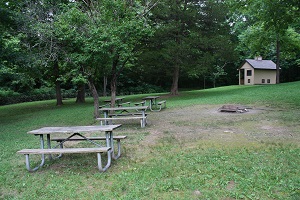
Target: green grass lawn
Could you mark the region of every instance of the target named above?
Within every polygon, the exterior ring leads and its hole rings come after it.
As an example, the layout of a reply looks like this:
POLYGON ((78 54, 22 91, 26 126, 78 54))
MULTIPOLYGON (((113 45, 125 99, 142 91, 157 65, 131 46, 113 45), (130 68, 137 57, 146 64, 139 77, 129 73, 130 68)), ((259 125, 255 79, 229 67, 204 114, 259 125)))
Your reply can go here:
MULTIPOLYGON (((256 199, 300 199, 300 156, 299 141, 300 131, 294 132, 296 141, 292 142, 283 140, 271 142, 255 142, 243 144, 225 144, 218 141, 211 141, 197 140, 188 148, 172 137, 172 132, 165 133, 155 145, 144 147, 140 144, 149 133, 149 128, 141 129, 139 125, 122 127, 120 131, 130 136, 123 144, 123 153, 120 159, 113 161, 112 165, 105 174, 97 171, 96 155, 69 155, 51 162, 47 159, 44 167, 36 172, 30 174, 25 167, 25 156, 16 154, 19 149, 39 147, 39 141, 37 137, 25 133, 31 130, 46 126, 95 125, 93 117, 93 103, 91 99, 87 99, 87 104, 76 104, 74 99, 64 100, 64 105, 60 107, 55 107, 55 101, 32 102, 0 107, 0 145, 1 149, 0 158, 0 199, 131 199, 256 199)), ((167 108, 164 112, 194 105, 210 105, 237 104, 268 107, 280 110, 273 119, 288 127, 292 125, 299 126, 300 112, 300 82, 294 82, 276 85, 252 86, 232 86, 203 90, 181 92, 179 96, 173 97, 166 95, 162 98, 167 99, 167 108)), ((126 96, 126 101, 139 102, 144 95, 126 96)), ((212 127, 216 122, 211 122, 212 127)), ((38 163, 37 159, 32 161, 38 163)))

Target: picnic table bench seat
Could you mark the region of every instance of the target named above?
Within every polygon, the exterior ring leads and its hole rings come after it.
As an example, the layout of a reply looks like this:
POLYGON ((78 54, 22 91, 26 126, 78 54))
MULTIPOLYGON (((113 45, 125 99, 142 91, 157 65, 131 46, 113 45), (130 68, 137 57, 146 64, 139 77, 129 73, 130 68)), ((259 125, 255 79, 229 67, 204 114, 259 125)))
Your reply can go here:
POLYGON ((156 104, 160 107, 159 108, 158 110, 153 110, 156 111, 160 111, 164 108, 166 108, 166 100, 161 100, 163 101, 160 101, 156 104))
POLYGON ((145 99, 144 101, 135 103, 133 104, 136 106, 142 105, 143 107, 146 103, 145 99))
MULTIPOLYGON (((69 138, 67 141, 66 138, 51 138, 51 141, 55 141, 59 143, 60 143, 60 147, 63 148, 63 143, 61 142, 68 141, 84 141, 88 139, 89 140, 106 140, 106 137, 86 137, 86 139, 81 137, 80 138, 78 137, 79 138, 72 137, 74 138, 69 138)), ((120 157, 121 153, 121 141, 122 139, 126 139, 128 137, 124 135, 120 135, 122 136, 113 136, 113 139, 116 140, 117 140, 117 156, 114 157, 114 159, 118 159, 120 157)))
POLYGON ((105 116, 96 118, 96 120, 100 121, 101 125, 102 125, 104 121, 104 125, 107 125, 112 123, 112 121, 117 120, 128 120, 139 119, 140 121, 141 127, 144 128, 147 123, 146 122, 147 117, 146 115, 146 111, 148 107, 149 106, 125 106, 123 107, 117 107, 105 108, 99 109, 99 110, 104 112, 104 115, 105 116), (134 113, 136 113, 141 113, 138 115, 134 113))
POLYGON ((126 105, 130 106, 131 102, 123 102, 125 103, 120 103, 119 102, 118 107, 122 107, 122 106, 126 105))
POLYGON ((107 170, 111 163, 111 153, 108 152, 112 149, 109 147, 100 147, 98 148, 67 148, 47 149, 24 149, 17 152, 17 153, 25 155, 26 161, 26 167, 28 171, 36 171, 39 167, 43 165, 43 163, 39 166, 33 169, 30 166, 30 162, 29 155, 36 154, 43 154, 41 155, 48 154, 61 154, 66 153, 64 154, 81 153, 97 153, 97 158, 98 168, 100 172, 103 172, 107 170), (101 155, 101 153, 107 153, 108 158, 107 163, 105 167, 102 166, 101 155))
POLYGON ((143 127, 148 123, 146 122, 147 116, 143 117, 144 116, 131 116, 125 115, 124 117, 124 115, 120 117, 120 115, 114 115, 110 117, 96 118, 96 120, 101 121, 101 126, 103 121, 104 121, 104 124, 107 124, 108 121, 117 120, 125 120, 140 119, 141 127, 143 127), (146 123, 145 124, 143 123, 144 119, 146 123))
MULTIPOLYGON (((126 105, 130 106, 131 102, 123 102, 125 103, 120 103, 116 105, 119 107, 124 107, 122 106, 126 105)), ((101 105, 100 104, 99 109, 107 107, 110 107, 111 105, 111 103, 106 103, 108 104, 101 105)))
MULTIPOLYGON (((111 117, 115 117, 130 116, 142 116, 142 113, 113 113, 115 114, 110 114, 107 116, 111 117)), ((147 116, 147 113, 145 113, 145 116, 147 116)))
POLYGON ((110 103, 106 103, 108 104, 101 105, 100 104, 99 109, 106 107, 108 107, 112 104, 110 103))

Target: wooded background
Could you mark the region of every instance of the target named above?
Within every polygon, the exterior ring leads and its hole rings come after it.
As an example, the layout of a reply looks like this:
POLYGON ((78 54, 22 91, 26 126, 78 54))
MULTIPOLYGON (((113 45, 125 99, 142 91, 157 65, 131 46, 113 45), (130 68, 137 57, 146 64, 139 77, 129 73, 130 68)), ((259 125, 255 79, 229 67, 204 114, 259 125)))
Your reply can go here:
POLYGON ((77 96, 77 102, 84 102, 87 95, 91 95, 97 103, 99 96, 111 96, 142 93, 164 92, 169 91, 171 95, 177 95, 179 88, 199 89, 238 84, 238 69, 245 59, 257 56, 272 60, 278 65, 278 83, 300 80, 300 4, 298 0, 165 0, 12 0, 0 0, 0 105, 25 101, 40 100, 51 98, 57 98, 57 105, 63 105, 63 98, 77 96))

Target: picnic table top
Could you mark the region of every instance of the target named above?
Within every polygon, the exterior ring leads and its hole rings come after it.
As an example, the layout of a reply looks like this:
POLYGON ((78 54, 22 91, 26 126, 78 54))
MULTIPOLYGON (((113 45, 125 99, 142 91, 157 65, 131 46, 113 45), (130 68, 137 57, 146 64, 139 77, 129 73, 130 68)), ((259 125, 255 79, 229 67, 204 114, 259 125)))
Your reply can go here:
MULTIPOLYGON (((115 98, 115 101, 121 101, 125 98, 123 97, 122 97, 115 98)), ((111 99, 106 99, 108 100, 104 100, 104 102, 111 102, 111 99)))
POLYGON ((149 96, 142 98, 142 100, 156 99, 160 97, 161 96, 149 96))
POLYGON ((39 129, 33 130, 28 132, 28 134, 33 134, 38 135, 43 134, 62 133, 80 133, 91 132, 108 131, 112 131, 115 129, 120 127, 122 125, 120 124, 116 125, 112 125, 100 126, 99 125, 93 126, 77 126, 59 127, 44 127, 39 129))

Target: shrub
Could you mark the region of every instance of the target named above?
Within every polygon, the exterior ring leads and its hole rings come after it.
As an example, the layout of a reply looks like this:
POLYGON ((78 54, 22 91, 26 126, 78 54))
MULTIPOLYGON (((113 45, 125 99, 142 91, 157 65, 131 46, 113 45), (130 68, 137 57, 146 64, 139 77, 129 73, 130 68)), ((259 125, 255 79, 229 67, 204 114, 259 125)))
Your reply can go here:
POLYGON ((154 93, 158 93, 165 92, 165 90, 161 87, 144 83, 138 86, 133 86, 125 88, 120 88, 120 89, 119 93, 122 94, 126 95, 125 94, 129 95, 134 94, 139 94, 154 93))
POLYGON ((20 94, 11 90, 0 89, 0 105, 4 105, 9 104, 16 103, 16 98, 17 100, 20 95, 20 94))
MULTIPOLYGON (((56 94, 55 90, 51 88, 43 87, 44 88, 36 89, 28 93, 21 93, 15 92, 11 90, 0 89, 0 105, 5 105, 18 103, 36 101, 40 101, 44 100, 55 99, 56 98, 56 94)), ((76 97, 76 90, 74 89, 66 90, 62 89, 62 94, 63 98, 71 98, 76 97)))

